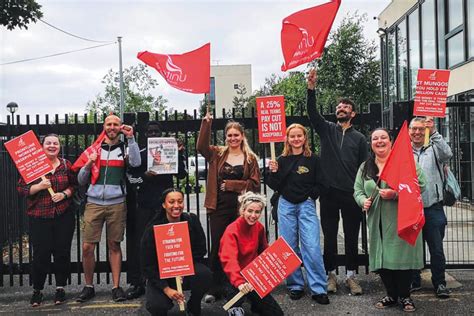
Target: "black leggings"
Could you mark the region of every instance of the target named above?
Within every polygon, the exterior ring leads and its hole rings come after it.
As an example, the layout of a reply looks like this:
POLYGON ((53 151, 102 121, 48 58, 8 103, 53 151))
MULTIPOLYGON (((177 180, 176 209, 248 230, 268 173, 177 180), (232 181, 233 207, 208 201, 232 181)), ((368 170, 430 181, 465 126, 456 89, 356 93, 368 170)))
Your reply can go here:
POLYGON ((387 291, 387 295, 396 300, 399 298, 405 298, 410 297, 410 286, 412 278, 412 270, 399 270, 379 269, 378 272, 387 291))
POLYGON ((43 290, 47 274, 48 274, 51 261, 51 254, 54 258, 54 263, 53 267, 56 281, 56 286, 65 286, 70 273, 70 252, 72 239, 75 227, 75 215, 73 211, 66 211, 66 213, 51 219, 37 218, 29 217, 29 232, 33 249, 32 275, 33 281, 33 288, 36 290, 43 290))

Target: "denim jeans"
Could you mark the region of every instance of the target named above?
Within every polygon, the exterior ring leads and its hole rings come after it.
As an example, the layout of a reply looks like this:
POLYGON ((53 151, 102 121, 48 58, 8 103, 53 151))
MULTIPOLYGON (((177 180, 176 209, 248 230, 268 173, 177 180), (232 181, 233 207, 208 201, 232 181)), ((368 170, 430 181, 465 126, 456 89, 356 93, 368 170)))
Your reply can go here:
MULTIPOLYGON (((435 289, 441 284, 446 285, 445 276, 445 266, 446 262, 443 247, 443 242, 447 220, 443 207, 440 202, 424 209, 425 219, 425 224, 423 228, 423 238, 427 243, 430 255, 431 270, 432 276, 432 283, 435 289)), ((420 280, 419 271, 417 270, 414 275, 413 282, 418 285, 420 284, 420 280)))
MULTIPOLYGON (((321 294, 326 293, 327 281, 320 244, 320 224, 316 212, 315 202, 310 199, 300 203, 294 204, 280 197, 278 207, 278 219, 280 234, 295 251, 297 253, 301 252, 301 256, 305 268, 310 289, 312 294, 321 294)), ((289 290, 304 290, 304 281, 301 266, 296 271, 287 278, 286 283, 289 290)))

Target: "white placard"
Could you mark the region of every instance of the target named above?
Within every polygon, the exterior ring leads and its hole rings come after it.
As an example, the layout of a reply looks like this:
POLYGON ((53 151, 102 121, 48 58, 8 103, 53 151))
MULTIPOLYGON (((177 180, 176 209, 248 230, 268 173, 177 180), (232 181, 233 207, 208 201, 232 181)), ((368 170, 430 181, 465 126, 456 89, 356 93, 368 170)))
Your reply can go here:
POLYGON ((147 151, 148 159, 147 170, 153 172, 157 174, 178 174, 178 147, 176 139, 171 137, 161 137, 159 138, 148 138, 147 151))

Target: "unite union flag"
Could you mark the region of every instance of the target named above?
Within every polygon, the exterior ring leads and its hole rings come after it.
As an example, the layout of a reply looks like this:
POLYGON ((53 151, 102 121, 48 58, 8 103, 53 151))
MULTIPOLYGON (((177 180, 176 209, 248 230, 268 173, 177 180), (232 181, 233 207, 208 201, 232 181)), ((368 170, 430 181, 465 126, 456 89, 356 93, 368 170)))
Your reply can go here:
POLYGON ((169 84, 173 87, 186 92, 199 94, 204 93, 209 93, 210 89, 210 42, 197 49, 183 54, 159 54, 146 51, 138 53, 137 58, 149 66, 155 68, 169 84))
POLYGON ((333 0, 327 3, 303 10, 297 12, 285 18, 282 23, 281 38, 281 43, 284 60, 281 70, 286 71, 302 64, 307 63, 321 56, 328 36, 341 2, 341 0, 333 0))
POLYGON ((423 204, 416 171, 416 167, 406 121, 405 121, 400 131, 385 165, 380 175, 380 179, 385 181, 390 187, 398 192, 398 227, 397 225, 398 236, 414 247, 417 238, 423 227, 425 220, 423 209, 423 204))
POLYGON ((103 130, 94 143, 90 146, 83 152, 81 154, 74 163, 71 168, 74 172, 78 172, 88 161, 90 156, 93 152, 97 152, 97 157, 96 162, 92 164, 91 171, 91 183, 94 184, 96 183, 99 177, 100 171, 100 165, 101 145, 104 140, 106 136, 105 130, 103 130))

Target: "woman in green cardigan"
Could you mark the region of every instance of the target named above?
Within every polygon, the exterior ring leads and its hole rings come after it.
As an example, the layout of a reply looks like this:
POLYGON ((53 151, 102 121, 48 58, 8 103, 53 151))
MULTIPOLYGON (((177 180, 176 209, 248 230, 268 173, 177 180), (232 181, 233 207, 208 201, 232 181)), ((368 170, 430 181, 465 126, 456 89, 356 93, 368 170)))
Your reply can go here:
MULTIPOLYGON (((367 211, 368 217, 367 222, 369 234, 369 269, 379 274, 388 294, 375 304, 375 307, 381 309, 397 305, 399 299, 405 312, 415 312, 415 306, 411 299, 409 290, 412 270, 423 268, 423 259, 422 236, 418 236, 415 246, 410 245, 399 237, 397 233, 398 201, 398 193, 389 187, 384 181, 380 181, 377 187, 378 178, 390 154, 392 146, 390 133, 385 129, 379 128, 371 133, 370 140, 373 154, 359 167, 354 186, 354 197, 359 206, 367 211), (374 190, 378 190, 374 196, 370 198, 374 190)), ((417 165, 417 172, 420 189, 424 190, 425 180, 421 170, 417 165)))

